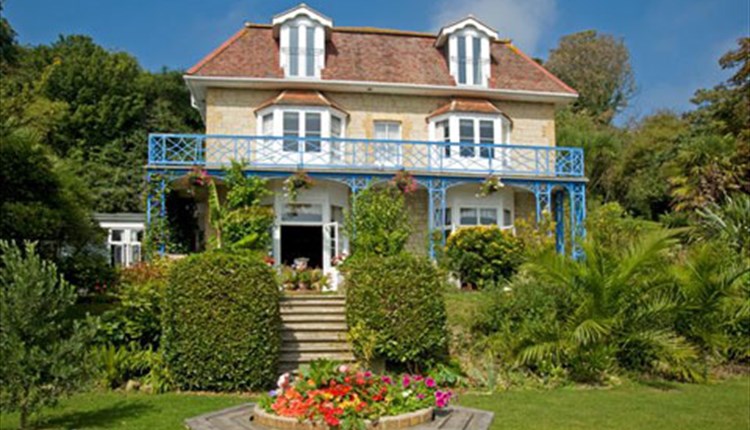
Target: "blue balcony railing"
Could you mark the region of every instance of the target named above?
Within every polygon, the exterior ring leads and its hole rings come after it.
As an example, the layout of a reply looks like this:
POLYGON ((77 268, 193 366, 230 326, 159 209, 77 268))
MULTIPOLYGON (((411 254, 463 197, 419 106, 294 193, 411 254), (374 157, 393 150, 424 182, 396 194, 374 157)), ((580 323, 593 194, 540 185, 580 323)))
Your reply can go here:
POLYGON ((503 175, 565 177, 582 177, 584 173, 584 152, 579 148, 495 144, 360 139, 346 138, 210 135, 184 134, 150 134, 149 139, 148 160, 150 166, 173 167, 200 165, 209 168, 218 168, 228 165, 231 160, 242 160, 251 168, 362 171, 393 171, 404 169, 417 173, 433 174, 438 173, 470 175, 503 175))

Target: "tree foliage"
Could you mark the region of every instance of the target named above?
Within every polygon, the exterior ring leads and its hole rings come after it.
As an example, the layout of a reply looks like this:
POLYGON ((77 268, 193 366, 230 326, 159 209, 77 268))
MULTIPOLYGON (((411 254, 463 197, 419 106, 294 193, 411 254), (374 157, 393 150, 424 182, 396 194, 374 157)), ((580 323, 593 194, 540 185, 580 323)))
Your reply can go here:
POLYGON ((18 53, 15 64, 9 67, 0 86, 0 130, 28 129, 34 132, 42 144, 47 146, 82 179, 92 198, 93 209, 101 212, 142 211, 143 166, 146 162, 148 132, 193 132, 199 130, 201 123, 196 111, 189 106, 189 95, 179 72, 164 70, 158 73, 145 72, 133 57, 127 53, 107 51, 85 35, 62 36, 52 44, 33 47, 14 46, 18 53))
POLYGON ((352 243, 353 251, 356 255, 371 254, 384 256, 395 255, 402 252, 408 240, 411 231, 403 193, 394 186, 376 187, 371 185, 358 193, 353 200, 352 209, 346 213, 345 231, 352 243))
POLYGON ((34 244, 28 243, 21 249, 5 241, 0 241, 0 358, 0 408, 7 410, 16 410, 20 412, 21 428, 27 428, 30 415, 42 407, 54 404, 60 396, 80 388, 81 382, 85 376, 84 359, 87 344, 93 333, 90 327, 78 321, 74 325, 66 315, 76 299, 75 287, 62 279, 54 265, 39 257, 34 244))
POLYGON ((623 40, 607 34, 601 34, 594 30, 588 30, 562 37, 557 47, 552 50, 545 67, 579 92, 579 97, 574 106, 575 111, 585 113, 601 123, 609 123, 617 113, 626 107, 636 88, 634 76, 630 62, 630 54, 623 40))

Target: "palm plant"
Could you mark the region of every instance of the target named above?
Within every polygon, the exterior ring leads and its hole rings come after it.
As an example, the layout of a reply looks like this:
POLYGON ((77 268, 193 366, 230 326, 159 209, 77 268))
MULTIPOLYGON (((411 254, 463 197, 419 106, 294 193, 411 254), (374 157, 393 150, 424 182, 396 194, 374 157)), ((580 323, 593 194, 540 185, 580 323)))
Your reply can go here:
POLYGON ((532 327, 526 344, 521 346, 518 356, 519 363, 528 366, 539 366, 550 362, 567 368, 574 380, 599 381, 614 367, 630 370, 652 371, 685 379, 694 379, 699 376, 692 366, 697 352, 671 328, 678 302, 672 292, 670 279, 663 271, 666 255, 675 243, 675 232, 655 231, 622 250, 614 251, 592 238, 583 245, 586 257, 579 261, 552 253, 544 253, 530 263, 530 269, 540 280, 574 297, 577 304, 573 309, 555 315, 551 323, 532 327))
POLYGON ((734 355, 744 359, 750 357, 750 323, 750 302, 747 297, 750 290, 750 267, 727 256, 732 252, 726 249, 726 244, 714 242, 696 246, 683 264, 673 266, 673 272, 678 285, 681 305, 680 313, 676 323, 678 330, 693 343, 698 346, 706 364, 710 359, 734 355))
POLYGON ((728 196, 722 206, 713 204, 704 209, 699 209, 697 213, 701 216, 704 233, 708 237, 719 239, 729 244, 737 251, 743 254, 745 258, 750 258, 750 196, 746 194, 738 194, 734 196, 728 196))

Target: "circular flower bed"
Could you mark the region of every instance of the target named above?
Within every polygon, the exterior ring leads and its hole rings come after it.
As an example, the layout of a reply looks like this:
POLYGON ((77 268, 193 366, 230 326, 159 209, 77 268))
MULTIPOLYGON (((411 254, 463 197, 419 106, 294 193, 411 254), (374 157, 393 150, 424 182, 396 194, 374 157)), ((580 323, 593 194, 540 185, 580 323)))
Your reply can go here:
POLYGON ((404 375, 397 377, 386 375, 378 375, 349 366, 319 360, 300 370, 296 378, 286 373, 279 378, 278 389, 271 392, 259 401, 259 410, 255 419, 266 426, 291 429, 302 429, 320 425, 345 429, 360 429, 379 426, 396 429, 418 425, 431 420, 433 408, 444 408, 448 405, 452 396, 450 391, 440 389, 432 378, 419 375, 404 375))

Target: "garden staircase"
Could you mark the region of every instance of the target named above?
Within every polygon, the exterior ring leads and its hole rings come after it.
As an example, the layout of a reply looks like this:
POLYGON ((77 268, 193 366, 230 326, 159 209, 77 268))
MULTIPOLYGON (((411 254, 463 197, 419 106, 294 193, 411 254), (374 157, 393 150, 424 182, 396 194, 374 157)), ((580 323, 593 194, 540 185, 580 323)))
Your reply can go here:
POLYGON ((316 359, 325 358, 345 362, 351 362, 355 360, 351 347, 347 340, 347 327, 345 317, 345 297, 341 295, 316 294, 314 295, 287 295, 281 301, 280 306, 282 321, 281 335, 282 339, 279 369, 280 373, 295 370, 302 364, 308 363, 316 359))

